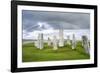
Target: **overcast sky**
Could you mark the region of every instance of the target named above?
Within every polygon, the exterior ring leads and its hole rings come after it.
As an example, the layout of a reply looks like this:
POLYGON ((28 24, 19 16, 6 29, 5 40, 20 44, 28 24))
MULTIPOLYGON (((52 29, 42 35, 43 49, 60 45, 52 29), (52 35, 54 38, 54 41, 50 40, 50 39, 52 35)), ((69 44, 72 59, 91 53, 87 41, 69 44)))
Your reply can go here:
MULTIPOLYGON (((74 13, 69 12, 71 13, 63 12, 48 12, 40 11, 26 10, 22 10, 22 18, 23 32, 23 36, 24 34, 23 38, 30 35, 29 34, 29 33, 33 33, 37 31, 51 30, 49 31, 57 30, 61 28, 63 28, 65 30, 72 30, 70 31, 79 30, 83 30, 81 31, 85 30, 89 30, 88 31, 87 35, 89 33, 90 25, 90 14, 86 13, 78 13, 72 12, 74 13)), ((32 38, 31 35, 30 38, 32 38)))

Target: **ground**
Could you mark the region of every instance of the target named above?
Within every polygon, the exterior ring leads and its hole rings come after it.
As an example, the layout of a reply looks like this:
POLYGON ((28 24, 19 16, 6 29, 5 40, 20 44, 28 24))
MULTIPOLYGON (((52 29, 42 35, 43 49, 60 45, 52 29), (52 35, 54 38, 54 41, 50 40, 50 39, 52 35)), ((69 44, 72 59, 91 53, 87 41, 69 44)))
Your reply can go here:
POLYGON ((35 47, 33 43, 24 44, 22 50, 22 61, 25 62, 30 62, 45 61, 51 61, 66 60, 78 60, 89 59, 90 57, 87 53, 86 55, 84 48, 82 46, 80 41, 78 41, 77 44, 77 46, 75 50, 71 49, 71 45, 65 45, 65 46, 60 48, 59 46, 58 50, 54 51, 56 50, 52 50, 54 49, 46 44, 45 43, 45 47, 41 50, 35 47))

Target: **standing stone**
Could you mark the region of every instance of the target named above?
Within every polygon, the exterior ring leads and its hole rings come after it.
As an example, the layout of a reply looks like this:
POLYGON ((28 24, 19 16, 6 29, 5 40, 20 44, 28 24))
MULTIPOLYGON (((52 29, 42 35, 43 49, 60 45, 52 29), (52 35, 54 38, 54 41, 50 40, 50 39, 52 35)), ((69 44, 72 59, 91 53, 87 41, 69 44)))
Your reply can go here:
POLYGON ((76 47, 76 42, 75 35, 73 33, 72 44, 72 49, 75 49, 76 47))
POLYGON ((88 39, 86 36, 82 36, 82 40, 83 46, 85 50, 85 51, 88 55, 90 52, 88 39))
POLYGON ((59 32, 59 47, 63 47, 64 45, 64 38, 63 29, 60 29, 59 32))
POLYGON ((90 49, 90 40, 88 40, 88 45, 90 49))
POLYGON ((53 39, 53 50, 57 50, 58 48, 58 42, 56 36, 54 36, 53 39))
POLYGON ((71 43, 70 36, 67 36, 67 44, 70 45, 71 45, 71 43))
POLYGON ((40 33, 38 36, 38 41, 37 48, 42 49, 43 49, 43 33, 40 33))
POLYGON ((34 42, 35 47, 39 48, 38 45, 38 41, 37 40, 35 41, 34 42))
POLYGON ((52 44, 52 42, 50 38, 48 36, 48 46, 51 46, 52 44))

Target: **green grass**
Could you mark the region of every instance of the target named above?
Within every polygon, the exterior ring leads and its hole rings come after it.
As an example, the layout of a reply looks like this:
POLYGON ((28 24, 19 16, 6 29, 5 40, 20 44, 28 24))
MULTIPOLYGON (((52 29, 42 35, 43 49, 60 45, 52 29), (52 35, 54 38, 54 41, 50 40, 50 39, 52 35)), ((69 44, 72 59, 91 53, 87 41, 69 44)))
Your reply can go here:
POLYGON ((45 61, 51 61, 66 60, 79 60, 88 59, 91 57, 87 54, 86 54, 84 49, 81 45, 81 44, 80 40, 77 44, 77 46, 75 50, 73 50, 71 49, 71 45, 65 45, 65 46, 60 48, 59 46, 58 50, 54 51, 56 50, 52 50, 54 49, 46 44, 45 45, 43 49, 41 50, 35 47, 33 43, 25 44, 23 45, 22 52, 22 61, 25 62, 30 62, 45 61))

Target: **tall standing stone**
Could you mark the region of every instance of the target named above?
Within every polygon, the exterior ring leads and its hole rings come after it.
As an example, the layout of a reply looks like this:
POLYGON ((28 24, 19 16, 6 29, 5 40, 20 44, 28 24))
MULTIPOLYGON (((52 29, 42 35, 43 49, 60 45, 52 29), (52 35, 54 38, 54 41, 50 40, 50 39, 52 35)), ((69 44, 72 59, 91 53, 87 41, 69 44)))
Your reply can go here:
POLYGON ((60 29, 59 32, 59 47, 63 47, 64 45, 64 38, 63 29, 60 29))
POLYGON ((76 42, 75 35, 73 33, 72 44, 72 49, 75 49, 76 47, 76 42))
POLYGON ((43 39, 43 33, 40 33, 38 36, 38 41, 37 48, 42 49, 43 49, 43 42, 44 44, 43 39))
POLYGON ((82 36, 82 43, 86 53, 89 54, 90 52, 89 44, 88 39, 86 36, 82 36))
POLYGON ((58 42, 56 36, 54 36, 53 39, 53 50, 57 50, 58 48, 58 42))

